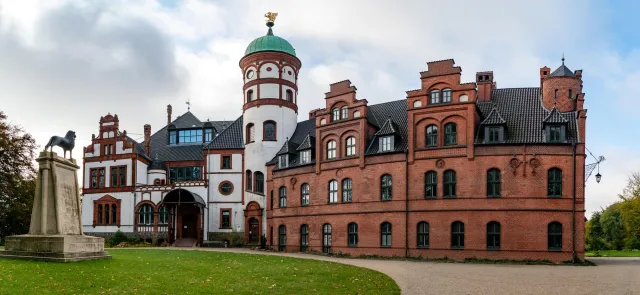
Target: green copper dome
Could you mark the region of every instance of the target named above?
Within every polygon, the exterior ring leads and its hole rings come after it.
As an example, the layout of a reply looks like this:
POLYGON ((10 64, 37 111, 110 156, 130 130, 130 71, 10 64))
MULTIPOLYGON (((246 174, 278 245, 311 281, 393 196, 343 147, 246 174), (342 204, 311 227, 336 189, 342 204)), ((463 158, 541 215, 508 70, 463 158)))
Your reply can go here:
POLYGON ((252 41, 248 46, 245 52, 245 56, 249 55, 253 53, 265 51, 274 51, 283 52, 291 55, 296 57, 295 50, 289 42, 282 38, 274 35, 271 27, 274 23, 267 23, 270 24, 267 35, 258 38, 252 41))

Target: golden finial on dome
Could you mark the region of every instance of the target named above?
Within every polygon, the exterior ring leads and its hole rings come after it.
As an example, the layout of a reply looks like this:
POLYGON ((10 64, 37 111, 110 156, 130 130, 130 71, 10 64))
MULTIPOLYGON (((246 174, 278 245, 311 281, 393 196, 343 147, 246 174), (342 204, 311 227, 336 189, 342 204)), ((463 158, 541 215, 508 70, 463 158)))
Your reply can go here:
POLYGON ((264 15, 267 19, 267 23, 274 23, 276 18, 278 14, 277 12, 269 12, 264 15))

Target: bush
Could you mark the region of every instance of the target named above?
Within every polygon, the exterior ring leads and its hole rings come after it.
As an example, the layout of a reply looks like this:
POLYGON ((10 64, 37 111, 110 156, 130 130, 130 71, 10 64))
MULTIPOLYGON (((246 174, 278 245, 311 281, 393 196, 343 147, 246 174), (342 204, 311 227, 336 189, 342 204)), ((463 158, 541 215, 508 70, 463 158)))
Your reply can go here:
POLYGON ((130 238, 124 234, 124 233, 119 230, 115 233, 115 235, 107 239, 105 239, 105 244, 109 247, 114 247, 122 243, 134 243, 138 242, 138 239, 134 238, 130 238))

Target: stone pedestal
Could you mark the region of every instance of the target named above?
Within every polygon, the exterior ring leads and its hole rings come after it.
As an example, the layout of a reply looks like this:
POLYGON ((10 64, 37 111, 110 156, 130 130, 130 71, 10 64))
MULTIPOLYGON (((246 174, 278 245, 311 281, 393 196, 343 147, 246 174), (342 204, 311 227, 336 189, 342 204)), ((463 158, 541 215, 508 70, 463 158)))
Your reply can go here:
POLYGON ((5 237, 5 251, 0 250, 0 257, 9 258, 54 261, 64 262, 85 260, 106 259, 112 258, 104 249, 104 238, 85 236, 82 231, 81 218, 81 205, 77 175, 78 166, 74 159, 65 159, 51 152, 41 152, 37 161, 39 165, 39 171, 29 233, 25 235, 5 237))

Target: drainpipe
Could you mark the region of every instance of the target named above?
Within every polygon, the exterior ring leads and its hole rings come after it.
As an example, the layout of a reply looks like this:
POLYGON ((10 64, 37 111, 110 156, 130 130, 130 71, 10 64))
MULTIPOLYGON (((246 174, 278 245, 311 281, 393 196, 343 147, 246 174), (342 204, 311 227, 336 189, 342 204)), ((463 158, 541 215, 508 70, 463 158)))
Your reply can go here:
POLYGON ((573 185, 572 192, 573 190, 572 211, 572 262, 575 263, 576 261, 576 248, 575 244, 576 240, 576 227, 575 223, 576 215, 576 150, 577 146, 575 142, 572 144, 573 150, 572 154, 573 160, 573 185))
POLYGON ((204 240, 208 241, 208 235, 210 223, 209 224, 210 219, 210 215, 209 208, 211 184, 208 182, 210 167, 209 155, 210 151, 210 147, 208 144, 207 148, 208 152, 205 156, 206 163, 207 165, 206 170, 204 175, 205 175, 207 183, 207 189, 206 220, 207 224, 206 225, 207 232, 205 233, 206 239, 204 240))
POLYGON ((408 259, 409 254, 408 237, 409 233, 408 226, 409 228, 408 220, 408 216, 409 212, 408 207, 409 202, 408 189, 409 185, 408 184, 409 180, 408 173, 408 161, 406 161, 405 164, 405 217, 405 257, 407 257, 408 259))

